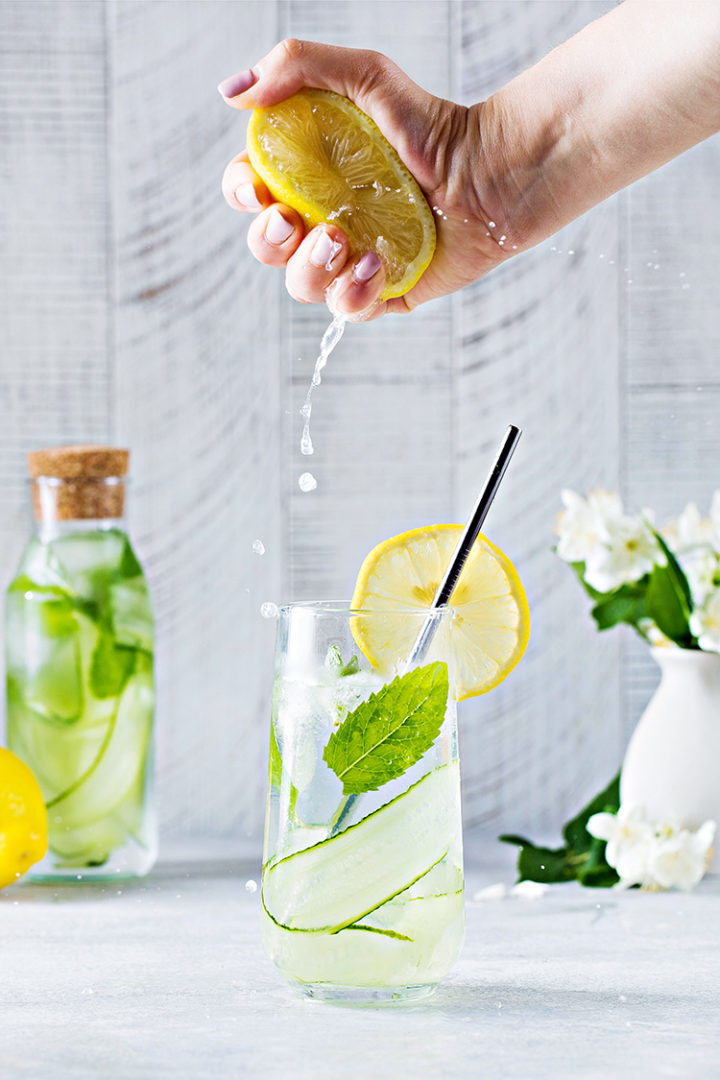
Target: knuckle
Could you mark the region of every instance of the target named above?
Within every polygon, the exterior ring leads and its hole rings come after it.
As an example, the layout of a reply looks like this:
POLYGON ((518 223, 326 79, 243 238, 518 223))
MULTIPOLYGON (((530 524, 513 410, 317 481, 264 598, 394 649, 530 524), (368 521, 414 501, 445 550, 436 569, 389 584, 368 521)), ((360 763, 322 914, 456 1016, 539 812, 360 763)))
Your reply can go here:
POLYGON ((364 52, 365 60, 364 62, 367 72, 377 76, 382 75, 389 74, 395 70, 396 65, 384 54, 378 51, 372 50, 368 50, 364 52))
POLYGON ((280 48, 292 62, 300 59, 305 49, 305 42, 297 38, 289 37, 284 39, 280 43, 280 48))

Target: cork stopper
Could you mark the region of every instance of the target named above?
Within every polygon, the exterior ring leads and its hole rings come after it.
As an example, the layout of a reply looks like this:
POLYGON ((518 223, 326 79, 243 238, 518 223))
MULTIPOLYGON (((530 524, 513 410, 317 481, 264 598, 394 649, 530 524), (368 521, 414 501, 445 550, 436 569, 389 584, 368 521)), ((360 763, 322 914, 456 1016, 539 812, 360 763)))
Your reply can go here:
POLYGON ((34 517, 41 522, 76 520, 121 518, 124 512, 125 482, 129 457, 129 450, 101 445, 68 445, 33 451, 28 454, 28 465, 32 483, 34 517))

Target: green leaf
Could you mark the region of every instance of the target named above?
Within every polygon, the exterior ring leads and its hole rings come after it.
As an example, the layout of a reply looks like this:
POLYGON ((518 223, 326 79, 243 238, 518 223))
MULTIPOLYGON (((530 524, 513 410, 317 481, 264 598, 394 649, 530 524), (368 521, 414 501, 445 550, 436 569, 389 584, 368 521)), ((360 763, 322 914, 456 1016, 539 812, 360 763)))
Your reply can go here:
POLYGON ((655 531, 656 539, 667 560, 666 566, 655 565, 651 574, 647 592, 646 606, 648 615, 668 638, 680 646, 691 647, 694 641, 689 625, 689 619, 692 605, 690 588, 686 577, 673 554, 661 536, 655 531))
POLYGON ((338 674, 342 677, 348 676, 356 673, 360 671, 360 664, 357 655, 354 654, 349 661, 341 666, 338 674))
POLYGON ((125 535, 123 550, 118 569, 118 574, 122 577, 128 579, 143 576, 143 571, 129 540, 125 535))
POLYGON ((521 849, 518 855, 518 881, 530 880, 546 883, 555 883, 573 880, 576 875, 574 867, 569 861, 568 851, 564 848, 552 849, 535 845, 531 842, 520 837, 505 834, 499 837, 500 841, 519 845, 521 849))
POLYGON ((275 734, 274 725, 271 723, 269 761, 270 785, 273 787, 279 787, 282 774, 282 758, 275 734))
POLYGON ((443 723, 449 692, 448 670, 445 662, 436 662, 413 670, 384 686, 350 713, 331 736, 324 750, 323 759, 342 782, 344 794, 358 794, 373 790, 398 777, 418 761, 434 742, 443 723))
POLYGON ((357 673, 361 669, 357 655, 353 654, 350 660, 345 663, 342 658, 340 650, 335 644, 329 646, 325 661, 326 666, 332 670, 337 676, 342 677, 357 673))
POLYGON ((636 626, 639 620, 647 616, 645 600, 647 585, 625 585, 613 592, 602 597, 590 611, 600 631, 608 629, 622 623, 636 626))
POLYGON ((586 860, 578 866, 577 879, 584 887, 611 887, 619 881, 619 876, 613 868, 609 866, 605 858, 606 841, 593 837, 586 860))
POLYGON ((667 560, 668 566, 672 571, 674 579, 684 598, 685 605, 690 609, 692 606, 692 596, 689 583, 676 557, 665 541, 661 534, 654 530, 652 530, 656 540, 667 560))
POLYGON ((112 633, 108 628, 101 626, 98 641, 94 650, 90 667, 89 683, 91 692, 96 698, 103 699, 118 696, 122 691, 135 665, 135 650, 118 646, 112 633))
POLYGON ((605 859, 606 842, 593 837, 587 830, 587 822, 593 814, 603 812, 616 812, 619 806, 619 787, 620 773, 572 819, 564 826, 563 835, 565 846, 555 849, 538 846, 521 836, 506 834, 499 837, 502 842, 514 844, 520 847, 517 867, 519 881, 529 880, 547 883, 554 883, 575 880, 586 887, 610 887, 618 881, 618 875, 605 859))
POLYGON ((564 826, 563 835, 566 845, 576 853, 589 851, 594 839, 587 830, 587 823, 590 817, 597 813, 606 812, 616 813, 619 807, 620 801, 619 787, 620 781, 619 771, 605 789, 596 796, 572 819, 564 826))

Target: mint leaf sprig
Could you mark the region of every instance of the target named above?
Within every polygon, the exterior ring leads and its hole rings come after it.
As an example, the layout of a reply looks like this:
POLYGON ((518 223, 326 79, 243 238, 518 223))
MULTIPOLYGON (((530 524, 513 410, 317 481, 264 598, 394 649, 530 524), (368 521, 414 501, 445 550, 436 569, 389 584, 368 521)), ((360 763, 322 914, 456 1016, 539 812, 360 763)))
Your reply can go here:
POLYGON ((402 775, 423 756, 437 738, 445 716, 449 692, 449 677, 446 663, 438 661, 412 670, 388 683, 349 713, 330 737, 323 753, 323 760, 342 782, 344 795, 356 795, 375 790, 402 775))

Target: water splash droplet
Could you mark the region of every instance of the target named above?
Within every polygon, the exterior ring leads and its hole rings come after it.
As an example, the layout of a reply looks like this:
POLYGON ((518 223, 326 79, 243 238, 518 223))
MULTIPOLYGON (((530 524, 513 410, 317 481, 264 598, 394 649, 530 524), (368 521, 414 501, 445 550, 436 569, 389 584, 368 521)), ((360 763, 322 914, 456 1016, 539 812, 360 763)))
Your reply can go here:
POLYGON ((252 548, 253 552, 258 555, 261 556, 265 554, 265 547, 263 543, 260 539, 253 540, 252 548))
POLYGON ((252 879, 248 879, 245 883, 245 891, 252 894, 256 892, 258 887, 257 882, 252 879))
POLYGON ((298 479, 298 485, 302 491, 306 493, 315 490, 317 487, 317 481, 311 473, 305 471, 298 479))

